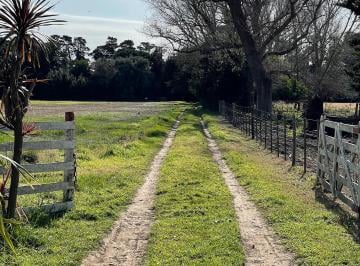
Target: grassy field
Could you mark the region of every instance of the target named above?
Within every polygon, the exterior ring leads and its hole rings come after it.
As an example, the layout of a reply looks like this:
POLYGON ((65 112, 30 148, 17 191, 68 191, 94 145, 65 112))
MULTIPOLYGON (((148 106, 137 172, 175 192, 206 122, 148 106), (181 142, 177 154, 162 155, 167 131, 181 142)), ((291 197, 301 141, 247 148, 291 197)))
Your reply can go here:
POLYGON ((152 230, 146 265, 243 265, 244 256, 239 237, 239 231, 234 210, 232 204, 232 198, 223 181, 217 166, 213 161, 200 127, 199 116, 191 114, 186 114, 180 127, 173 146, 163 166, 159 183, 155 209, 156 213, 155 223, 152 230))
MULTIPOLYGON (((78 174, 75 209, 59 217, 50 217, 38 212, 31 215, 29 224, 24 224, 16 228, 14 233, 18 256, 14 257, 1 247, 0 265, 78 265, 84 256, 91 250, 97 247, 105 232, 109 230, 121 211, 125 208, 142 182, 152 160, 180 112, 187 106, 180 103, 146 103, 145 108, 143 103, 104 103, 100 104, 82 103, 53 103, 58 108, 57 113, 53 110, 49 111, 52 103, 36 103, 31 109, 29 121, 49 121, 62 120, 63 112, 70 109, 77 111, 76 124, 76 135, 77 145, 76 150, 78 161, 78 174), (144 107, 140 114, 139 110, 140 106, 144 107)), ((62 196, 45 194, 40 196, 19 199, 22 205, 44 203, 62 196)), ((60 159, 59 155, 45 152, 35 155, 39 160, 60 159)), ((55 175, 45 176, 37 175, 36 182, 47 182, 60 177, 55 175)), ((59 137, 58 132, 51 133, 41 133, 35 138, 50 138, 59 137)))
MULTIPOLYGON (((356 112, 356 103, 339 103, 325 102, 324 105, 324 112, 329 115, 339 116, 343 116, 345 117, 350 116, 354 116, 356 112)), ((295 107, 294 103, 287 103, 280 101, 278 102, 274 102, 273 105, 273 110, 276 111, 288 113, 293 115, 294 114, 297 116, 301 115, 303 110, 299 110, 295 109, 295 107)))
POLYGON ((315 194, 313 190, 314 177, 308 177, 306 181, 301 181, 301 175, 295 170, 288 170, 290 166, 263 151, 258 144, 242 136, 240 132, 220 123, 219 119, 212 115, 206 115, 205 119, 211 132, 217 141, 227 162, 237 176, 240 184, 246 188, 253 200, 261 210, 278 235, 282 237, 284 244, 297 255, 299 264, 312 265, 360 265, 360 246, 350 234, 350 228, 345 224, 342 216, 334 209, 329 209, 315 199, 315 194))

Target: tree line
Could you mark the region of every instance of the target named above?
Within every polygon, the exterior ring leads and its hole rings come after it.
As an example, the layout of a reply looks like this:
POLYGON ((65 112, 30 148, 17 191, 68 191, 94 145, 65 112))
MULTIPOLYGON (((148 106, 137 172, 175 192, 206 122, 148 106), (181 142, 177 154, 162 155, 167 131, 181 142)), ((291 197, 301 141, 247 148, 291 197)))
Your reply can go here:
POLYGON ((109 37, 104 45, 100 45, 92 51, 88 48, 86 40, 81 37, 60 36, 54 35, 49 46, 49 52, 41 67, 37 70, 38 74, 45 77, 48 81, 36 87, 33 94, 35 99, 62 100, 145 100, 174 99, 191 100, 191 95, 185 90, 176 90, 168 87, 165 77, 172 67, 171 61, 164 59, 164 53, 162 48, 146 42, 136 46, 132 40, 126 40, 119 43, 115 37, 109 37))
POLYGON ((261 110, 271 111, 272 100, 303 101, 307 103, 308 114, 309 118, 318 116, 322 111, 322 103, 326 100, 357 101, 360 90, 359 62, 360 38, 358 28, 359 1, 322 0, 272 1, 259 0, 247 1, 148 0, 157 19, 148 21, 148 30, 151 36, 163 38, 168 41, 170 47, 161 47, 145 42, 137 46, 130 40, 119 42, 115 37, 108 37, 106 43, 91 51, 83 37, 54 36, 47 62, 37 72, 49 81, 37 87, 34 92, 34 98, 41 99, 86 100, 197 100, 215 106, 219 99, 237 102, 242 105, 255 105, 261 110), (355 13, 348 13, 346 8, 350 9, 355 13))
MULTIPOLYGON (((153 37, 159 37, 167 40, 171 48, 191 60, 197 55, 199 65, 203 60, 218 58, 223 65, 234 66, 229 73, 236 73, 245 80, 231 84, 233 91, 231 96, 238 95, 238 98, 231 98, 235 102, 239 102, 244 105, 256 105, 258 109, 271 112, 273 99, 279 99, 306 102, 306 113, 309 118, 316 118, 323 112, 322 108, 324 100, 350 100, 355 101, 358 97, 359 86, 358 77, 358 16, 359 1, 319 0, 277 0, 271 1, 263 0, 245 1, 239 0, 209 1, 185 0, 176 1, 168 0, 147 0, 154 13, 154 17, 148 21, 148 30, 153 37), (354 11, 349 13, 348 8, 354 11)), ((200 75, 208 73, 212 79, 210 68, 204 68, 200 75)))

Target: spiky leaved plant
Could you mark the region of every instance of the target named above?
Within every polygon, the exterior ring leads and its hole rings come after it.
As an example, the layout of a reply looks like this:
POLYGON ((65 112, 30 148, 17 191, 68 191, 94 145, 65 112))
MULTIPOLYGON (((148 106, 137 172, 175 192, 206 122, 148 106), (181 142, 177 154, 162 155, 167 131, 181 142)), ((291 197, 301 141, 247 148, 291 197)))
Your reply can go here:
MULTIPOLYGON (((4 241, 13 253, 16 254, 15 247, 12 241, 11 236, 8 229, 13 225, 18 224, 20 224, 18 222, 13 219, 8 219, 4 218, 4 215, 6 211, 5 208, 5 193, 6 189, 5 189, 7 181, 9 180, 11 172, 9 167, 9 170, 5 171, 4 175, 3 176, 3 180, 0 181, 0 204, 1 208, 0 211, 0 236, 4 241)), ((30 184, 31 175, 30 174, 26 169, 11 159, 5 156, 0 154, 0 161, 1 165, 5 166, 6 163, 9 163, 18 169, 23 176, 26 177, 30 184)))
MULTIPOLYGON (((41 57, 46 57, 48 51, 47 44, 51 41, 50 38, 40 33, 41 27, 62 23, 63 21, 56 19, 56 15, 49 12, 54 6, 47 0, 0 0, 0 30, 1 46, 3 50, 4 57, 2 62, 3 66, 1 110, 0 124, 1 124, 14 131, 14 138, 13 161, 19 164, 21 163, 23 144, 23 119, 28 107, 31 94, 34 87, 38 80, 34 79, 29 79, 25 76, 30 72, 29 67, 33 69, 40 66, 41 57)), ((19 182, 19 170, 12 164, 7 218, 15 218, 17 197, 17 193, 19 182)))

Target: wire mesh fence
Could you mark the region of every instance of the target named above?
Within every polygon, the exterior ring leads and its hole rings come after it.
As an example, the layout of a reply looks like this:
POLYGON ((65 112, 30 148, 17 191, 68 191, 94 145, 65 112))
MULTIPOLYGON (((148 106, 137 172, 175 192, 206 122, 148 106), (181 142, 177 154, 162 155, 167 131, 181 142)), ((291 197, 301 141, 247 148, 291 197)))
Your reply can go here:
POLYGON ((319 121, 303 118, 298 115, 279 111, 272 113, 263 112, 252 107, 243 107, 235 104, 231 104, 221 101, 219 105, 220 114, 228 121, 243 132, 248 136, 262 144, 264 148, 277 155, 278 157, 291 162, 293 166, 298 165, 302 166, 305 172, 312 171, 316 172, 317 168, 318 140, 319 121))

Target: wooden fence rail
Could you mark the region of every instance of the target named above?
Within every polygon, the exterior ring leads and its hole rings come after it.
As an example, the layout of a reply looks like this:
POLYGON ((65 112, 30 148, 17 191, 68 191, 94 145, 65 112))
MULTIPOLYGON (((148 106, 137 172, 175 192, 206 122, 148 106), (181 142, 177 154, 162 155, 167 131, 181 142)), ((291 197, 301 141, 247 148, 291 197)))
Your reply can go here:
MULTIPOLYGON (((65 140, 49 141, 25 141, 23 147, 24 150, 64 150, 64 161, 44 164, 21 164, 29 173, 38 173, 63 172, 63 181, 49 184, 39 184, 31 186, 20 186, 18 189, 18 195, 28 195, 53 192, 59 191, 63 191, 63 198, 62 202, 58 202, 50 205, 41 206, 42 209, 47 212, 60 212, 68 210, 73 207, 74 200, 76 167, 75 156, 75 124, 74 113, 70 112, 65 114, 65 122, 45 122, 33 123, 35 130, 43 131, 54 130, 64 131, 65 140)), ((0 145, 0 152, 11 152, 13 149, 13 143, 4 143, 0 145)), ((8 170, 0 166, 0 174, 5 174, 8 170)), ((8 190, 4 193, 7 194, 8 190)), ((0 129, 6 131, 6 129, 0 129)))
POLYGON ((320 122, 319 139, 318 169, 317 174, 317 181, 321 186, 324 191, 331 193, 334 199, 339 199, 352 208, 356 212, 360 212, 360 127, 360 123, 356 126, 333 122, 328 120, 323 116, 320 122))
POLYGON ((285 160, 290 160, 293 166, 298 165, 303 166, 304 172, 311 170, 315 172, 317 168, 317 162, 318 134, 317 129, 313 131, 308 129, 308 123, 312 122, 316 124, 319 122, 301 118, 297 118, 294 114, 288 115, 280 112, 274 113, 266 113, 255 109, 251 107, 242 107, 232 103, 231 105, 221 100, 219 107, 220 114, 233 124, 236 127, 240 129, 251 138, 260 142, 267 149, 281 157, 285 160))

